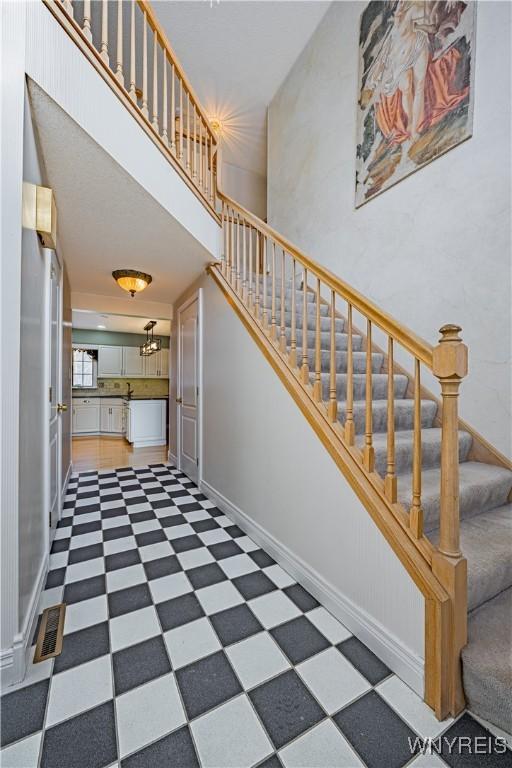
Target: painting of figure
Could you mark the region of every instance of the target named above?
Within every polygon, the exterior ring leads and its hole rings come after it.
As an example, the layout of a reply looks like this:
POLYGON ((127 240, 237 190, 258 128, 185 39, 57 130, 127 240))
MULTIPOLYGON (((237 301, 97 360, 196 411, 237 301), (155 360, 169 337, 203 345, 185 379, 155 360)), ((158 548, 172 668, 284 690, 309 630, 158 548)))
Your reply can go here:
POLYGON ((359 95, 357 109, 356 208, 471 136, 474 91, 473 87, 476 3, 451 0, 376 0, 368 4, 361 16, 359 43, 359 95))

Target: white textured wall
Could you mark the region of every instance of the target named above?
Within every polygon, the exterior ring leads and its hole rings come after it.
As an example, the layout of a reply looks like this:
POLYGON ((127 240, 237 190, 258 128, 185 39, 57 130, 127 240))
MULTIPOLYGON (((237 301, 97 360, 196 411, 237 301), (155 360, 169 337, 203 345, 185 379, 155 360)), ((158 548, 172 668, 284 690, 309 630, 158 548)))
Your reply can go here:
POLYGON ((477 23, 474 131, 473 137, 355 211, 354 202, 359 19, 364 4, 356 2, 339 2, 332 5, 269 107, 268 166, 268 223, 433 344, 437 341, 437 329, 446 322, 460 323, 470 356, 470 373, 462 388, 461 415, 503 452, 510 453, 511 429, 510 355, 511 343, 510 235, 510 76, 511 4, 487 1, 478 4, 477 23))
POLYGON ((229 163, 222 162, 222 176, 220 182, 220 187, 223 192, 262 219, 266 221, 267 211, 267 203, 266 199, 267 191, 266 177, 254 172, 229 163))
MULTIPOLYGON (((253 522, 286 548, 336 594, 353 606, 393 645, 404 649, 406 655, 415 659, 420 669, 424 651, 424 605, 423 598, 287 391, 212 279, 205 277, 184 294, 203 286, 203 326, 203 480, 245 513, 253 522)), ((176 453, 175 382, 171 380, 171 452, 176 453)), ((410 674, 407 681, 421 691, 421 681, 410 674)), ((174 356, 170 368, 175 370, 176 345, 173 337, 171 344, 174 356)), ((406 675, 402 666, 398 672, 406 675)))

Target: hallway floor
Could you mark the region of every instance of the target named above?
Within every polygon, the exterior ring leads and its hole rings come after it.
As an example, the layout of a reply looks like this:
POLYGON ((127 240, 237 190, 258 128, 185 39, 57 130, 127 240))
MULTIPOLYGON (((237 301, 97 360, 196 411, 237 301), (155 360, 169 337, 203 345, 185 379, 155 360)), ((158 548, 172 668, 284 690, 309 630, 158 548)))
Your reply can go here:
POLYGON ((457 736, 493 738, 470 714, 439 724, 427 706, 357 639, 198 490, 180 471, 161 463, 139 468, 83 473, 71 479, 62 520, 57 527, 41 609, 63 601, 67 605, 63 651, 56 659, 30 666, 25 683, 2 698, 2 766, 30 768, 165 768, 245 766, 324 768, 367 766, 371 768, 512 766, 512 753, 469 754, 447 746, 457 736), (413 754, 415 737, 436 737, 444 734, 443 757, 413 754))
POLYGON ((122 437, 109 437, 104 436, 76 437, 72 438, 72 461, 74 470, 79 473, 94 470, 104 470, 124 466, 142 466, 167 461, 168 449, 166 445, 153 447, 135 448, 122 437))

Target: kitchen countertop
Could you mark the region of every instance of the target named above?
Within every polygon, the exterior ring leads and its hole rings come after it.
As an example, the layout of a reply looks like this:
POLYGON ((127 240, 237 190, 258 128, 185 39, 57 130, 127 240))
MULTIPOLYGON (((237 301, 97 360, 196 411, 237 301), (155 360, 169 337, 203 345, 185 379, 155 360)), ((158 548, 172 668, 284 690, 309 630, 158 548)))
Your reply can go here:
POLYGON ((76 398, 99 399, 103 398, 110 399, 121 399, 126 401, 135 400, 141 401, 142 400, 168 400, 168 396, 134 396, 129 398, 125 395, 99 394, 95 394, 79 393, 74 392, 71 399, 76 398))

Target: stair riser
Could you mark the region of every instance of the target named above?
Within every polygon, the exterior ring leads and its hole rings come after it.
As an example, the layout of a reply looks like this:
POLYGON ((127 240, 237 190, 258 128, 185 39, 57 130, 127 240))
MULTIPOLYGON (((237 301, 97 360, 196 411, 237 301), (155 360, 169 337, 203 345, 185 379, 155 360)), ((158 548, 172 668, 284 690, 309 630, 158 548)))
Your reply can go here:
MULTIPOLYGON (((331 321, 330 317, 320 317, 320 329, 324 332, 330 332, 331 325, 331 321)), ((316 331, 316 316, 311 314, 307 316, 307 326, 308 330, 316 331)), ((335 329, 338 334, 344 331, 344 320, 338 317, 335 321, 335 329)), ((291 331, 291 313, 285 313, 285 327, 291 331)), ((303 328, 303 321, 302 316, 296 318, 296 330, 303 328)), ((282 319, 281 318, 279 310, 276 314, 276 322, 279 327, 282 319)))
MULTIPOLYGON (((353 352, 353 372, 363 374, 366 370, 366 353, 362 352, 353 352)), ((347 373, 347 352, 336 352, 336 373, 347 373)), ((381 371, 384 357, 381 353, 372 353, 372 373, 378 373, 381 371)), ((330 372, 330 350, 325 349, 321 351, 321 372, 330 372)), ((314 351, 310 351, 308 355, 309 368, 312 372, 315 368, 315 355, 314 351)), ((302 350, 298 349, 298 356, 300 362, 302 350)))
MULTIPOLYGON (((414 420, 414 409, 412 400, 397 400, 395 404, 395 430, 413 429, 414 420)), ((381 433, 387 431, 387 401, 374 401, 372 407, 373 433, 381 433)), ((356 401, 353 407, 353 416, 356 434, 363 434, 365 430, 365 401, 356 401)), ((422 401, 421 411, 422 417, 422 427, 427 428, 432 426, 437 409, 436 404, 432 401, 422 401)), ((345 423, 345 402, 338 403, 338 417, 341 423, 345 423)))
MULTIPOLYGON (((375 400, 385 400, 387 397, 387 376, 383 374, 378 374, 372 378, 372 398, 375 400)), ((363 400, 366 396, 366 380, 363 374, 355 374, 353 377, 353 400, 363 400)), ((394 378, 394 390, 395 398, 403 398, 407 389, 408 380, 405 376, 396 375, 394 378)), ((347 395, 347 378, 346 374, 338 374, 336 378, 337 400, 345 400, 347 395)), ((322 374, 322 387, 323 399, 327 400, 329 396, 330 383, 328 374, 322 374)), ((314 376, 311 376, 311 380, 313 384, 314 376)))
MULTIPOLYGON (((412 435, 408 443, 398 442, 395 446, 395 474, 412 473, 413 441, 412 435)), ((441 439, 433 443, 424 441, 422 444, 422 468, 427 469, 440 466, 441 451, 441 439)), ((387 452, 386 447, 377 447, 375 450, 375 469, 383 478, 387 470, 387 452)), ((460 461, 465 461, 467 457, 471 444, 471 438, 465 433, 460 433, 459 438, 459 451, 460 461)))
MULTIPOLYGON (((336 334, 336 349, 339 351, 346 351, 348 346, 348 335, 341 333, 336 334)), ((325 332, 320 335, 321 345, 321 349, 326 350, 330 350, 330 333, 325 332)), ((307 337, 308 347, 308 351, 313 350, 316 342, 316 335, 314 331, 308 331, 307 337)), ((352 349, 360 351, 362 347, 362 336, 353 335, 352 340, 352 349)), ((297 349, 302 349, 302 331, 297 330, 297 349)), ((286 336, 288 347, 291 340, 291 331, 287 329, 286 336)), ((278 327, 276 332, 279 333, 278 327)))

